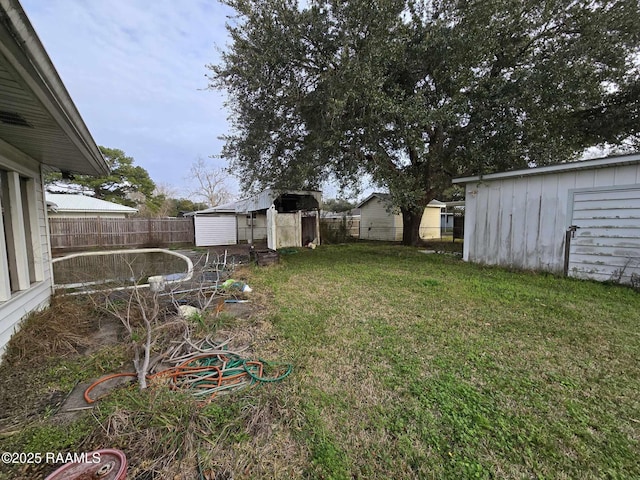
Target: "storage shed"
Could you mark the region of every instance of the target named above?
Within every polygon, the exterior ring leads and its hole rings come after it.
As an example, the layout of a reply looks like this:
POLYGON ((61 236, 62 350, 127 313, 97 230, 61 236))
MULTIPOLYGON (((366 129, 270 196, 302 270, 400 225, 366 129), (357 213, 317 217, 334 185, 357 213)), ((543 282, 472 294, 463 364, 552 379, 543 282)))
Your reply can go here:
POLYGON ((525 269, 540 270, 603 281, 611 280, 629 283, 640 274, 640 153, 574 162, 516 171, 456 179, 453 183, 466 184, 466 208, 463 258, 467 261, 525 269))
MULTIPOLYGON (((360 210, 360 231, 359 238, 363 240, 396 241, 401 241, 403 234, 403 225, 402 216, 397 209, 392 208, 390 195, 385 193, 373 193, 357 206, 360 210)), ((425 209, 420 226, 420 238, 426 239, 441 238, 441 212, 445 208, 445 204, 434 199, 425 209)))
POLYGON ((249 198, 199 211, 188 214, 194 216, 196 237, 196 245, 201 246, 224 245, 228 244, 266 242, 269 248, 276 249, 286 247, 299 247, 311 242, 318 244, 320 240, 319 219, 319 210, 321 206, 321 192, 292 190, 282 191, 267 189, 262 192, 249 198))

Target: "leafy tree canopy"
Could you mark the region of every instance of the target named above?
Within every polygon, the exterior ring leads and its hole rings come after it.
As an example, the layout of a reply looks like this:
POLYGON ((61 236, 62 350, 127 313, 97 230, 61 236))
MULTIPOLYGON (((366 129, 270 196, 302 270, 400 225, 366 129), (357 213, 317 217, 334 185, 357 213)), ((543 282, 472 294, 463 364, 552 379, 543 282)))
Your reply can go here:
POLYGON ((329 212, 343 212, 348 211, 356 207, 355 203, 343 198, 330 198, 323 201, 323 210, 329 212))
POLYGON ((247 189, 267 186, 317 188, 322 181, 336 179, 347 188, 366 176, 390 191, 395 206, 401 209, 404 222, 404 243, 416 243, 424 206, 450 186, 451 177, 547 164, 574 159, 588 146, 607 143, 616 145, 640 131, 640 89, 638 61, 640 29, 638 0, 310 0, 224 0, 239 14, 227 27, 232 39, 219 64, 210 66, 210 87, 227 89, 234 131, 226 137, 224 152, 247 189))
POLYGON ((154 196, 147 200, 145 204, 139 211, 139 215, 145 217, 177 217, 184 213, 202 210, 208 208, 207 204, 195 202, 191 200, 182 198, 174 198, 168 197, 164 194, 155 193, 154 196))
POLYGON ((152 197, 155 185, 144 167, 134 165, 134 159, 128 156, 121 150, 99 146, 101 151, 110 169, 109 175, 101 177, 96 177, 85 175, 78 175, 71 178, 63 178, 61 173, 54 173, 47 176, 46 181, 48 190, 53 192, 61 190, 68 191, 68 188, 61 189, 61 185, 75 187, 81 192, 89 193, 100 199, 134 207, 144 202, 152 197))

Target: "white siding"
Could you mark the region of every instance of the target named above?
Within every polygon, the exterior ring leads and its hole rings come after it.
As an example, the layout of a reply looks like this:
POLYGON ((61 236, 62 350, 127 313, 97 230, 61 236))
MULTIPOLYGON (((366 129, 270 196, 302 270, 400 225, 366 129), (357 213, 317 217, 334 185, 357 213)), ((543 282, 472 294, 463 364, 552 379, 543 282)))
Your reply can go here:
MULTIPOLYGON (((23 206, 28 205, 23 213, 30 217, 24 222, 29 238, 25 238, 25 242, 32 252, 28 255, 29 266, 28 271, 29 280, 28 285, 24 290, 11 292, 0 302, 0 356, 4 351, 6 344, 19 325, 20 321, 32 311, 36 310, 48 305, 52 290, 49 240, 45 206, 40 169, 39 165, 31 159, 15 152, 10 152, 13 157, 7 156, 7 151, 0 150, 0 168, 10 171, 15 171, 28 180, 22 183, 21 188, 27 188, 24 197, 23 206)), ((9 262, 0 261, 1 276, 8 275, 5 269, 9 268, 9 262)), ((6 256, 6 251, 2 241, 0 241, 1 253, 6 256)), ((4 238, 4 232, 0 230, 0 236, 4 238)), ((16 255, 12 250, 8 255, 16 255)))
POLYGON ((20 322, 31 312, 48 306, 52 290, 51 280, 47 278, 47 281, 36 283, 28 290, 14 294, 11 300, 0 304, 0 357, 4 352, 6 345, 13 334, 18 329, 20 322))
POLYGON ((562 273, 564 265, 564 243, 566 230, 571 223, 572 199, 570 191, 574 189, 592 189, 605 186, 640 185, 640 163, 621 166, 610 166, 585 170, 522 176, 470 182, 466 184, 464 260, 519 268, 550 271, 562 273))
POLYGON ((373 197, 361 207, 360 239, 369 240, 394 241, 400 241, 402 238, 402 220, 400 215, 395 215, 387 211, 387 204, 378 197, 373 197))
POLYGON ((203 215, 194 217, 195 239, 196 246, 233 245, 237 243, 236 215, 207 216, 203 215))

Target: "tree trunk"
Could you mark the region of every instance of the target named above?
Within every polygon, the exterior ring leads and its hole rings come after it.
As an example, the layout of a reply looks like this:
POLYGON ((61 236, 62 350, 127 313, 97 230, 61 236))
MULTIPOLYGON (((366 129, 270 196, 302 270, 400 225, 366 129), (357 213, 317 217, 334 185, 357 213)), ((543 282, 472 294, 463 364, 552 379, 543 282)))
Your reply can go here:
POLYGON ((401 209, 403 221, 403 232, 402 245, 415 246, 419 244, 421 240, 420 237, 420 226, 424 212, 424 209, 419 209, 418 211, 401 209))

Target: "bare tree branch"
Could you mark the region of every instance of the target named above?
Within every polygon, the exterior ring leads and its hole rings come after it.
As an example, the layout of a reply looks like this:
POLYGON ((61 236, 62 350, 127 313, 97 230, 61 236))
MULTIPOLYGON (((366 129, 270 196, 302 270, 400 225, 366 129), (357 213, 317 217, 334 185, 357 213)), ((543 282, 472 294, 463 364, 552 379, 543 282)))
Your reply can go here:
POLYGON ((204 159, 199 158, 197 162, 193 163, 189 171, 188 181, 192 182, 194 185, 189 192, 190 197, 202 200, 212 207, 231 201, 234 198, 229 189, 228 184, 229 175, 224 168, 219 168, 207 165, 204 159))

